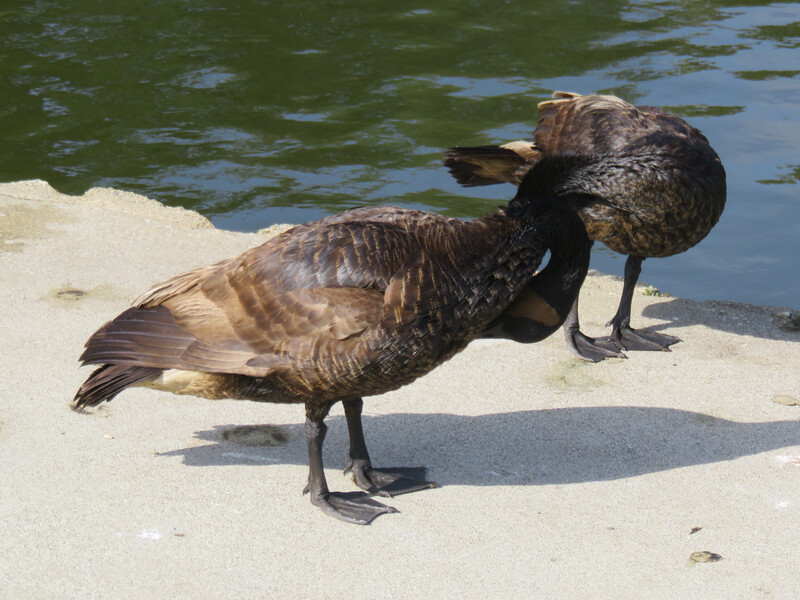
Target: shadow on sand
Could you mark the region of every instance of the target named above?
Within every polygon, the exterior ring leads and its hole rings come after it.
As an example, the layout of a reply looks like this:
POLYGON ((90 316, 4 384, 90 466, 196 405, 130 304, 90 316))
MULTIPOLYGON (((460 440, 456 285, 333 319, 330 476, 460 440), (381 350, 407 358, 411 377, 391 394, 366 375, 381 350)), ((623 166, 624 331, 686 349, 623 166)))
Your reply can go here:
MULTIPOLYGON (((797 325, 789 320, 788 316, 780 316, 778 309, 721 301, 712 301, 696 302, 679 299, 673 299, 668 301, 652 304, 645 307, 641 314, 646 317, 666 321, 666 323, 643 329, 671 333, 670 329, 699 325, 730 333, 768 339, 800 342, 800 331, 796 330, 797 325)), ((635 314, 632 319, 633 327, 637 326, 635 314)))
MULTIPOLYGON (((685 410, 631 406, 619 407, 592 407, 534 410, 476 416, 462 416, 450 414, 397 414, 364 417, 364 427, 373 461, 377 467, 401 464, 428 466, 432 479, 443 485, 539 485, 589 482, 624 478, 689 466, 725 461, 800 444, 800 421, 740 423, 685 410)), ((223 439, 223 434, 237 426, 220 426, 196 434, 197 439, 208 440, 210 444, 160 453, 159 456, 181 456, 187 466, 203 466, 294 464, 307 465, 307 456, 302 424, 278 426, 289 435, 284 446, 260 447, 244 446, 223 439)), ((329 428, 325 451, 326 468, 342 468, 346 464, 347 436, 344 417, 332 416, 327 421, 329 428)))

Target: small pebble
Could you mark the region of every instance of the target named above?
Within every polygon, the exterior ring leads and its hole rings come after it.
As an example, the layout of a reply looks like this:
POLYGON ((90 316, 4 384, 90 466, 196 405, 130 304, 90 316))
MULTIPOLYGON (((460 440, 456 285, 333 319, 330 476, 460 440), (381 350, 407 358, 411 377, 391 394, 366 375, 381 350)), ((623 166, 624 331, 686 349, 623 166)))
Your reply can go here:
POLYGON ((695 552, 690 555, 690 561, 693 563, 701 563, 716 562, 721 560, 722 556, 718 554, 712 552, 706 551, 702 551, 698 552, 695 552))
POLYGON ((788 395, 774 395, 771 399, 772 402, 783 405, 788 406, 800 406, 800 399, 798 399, 788 395))

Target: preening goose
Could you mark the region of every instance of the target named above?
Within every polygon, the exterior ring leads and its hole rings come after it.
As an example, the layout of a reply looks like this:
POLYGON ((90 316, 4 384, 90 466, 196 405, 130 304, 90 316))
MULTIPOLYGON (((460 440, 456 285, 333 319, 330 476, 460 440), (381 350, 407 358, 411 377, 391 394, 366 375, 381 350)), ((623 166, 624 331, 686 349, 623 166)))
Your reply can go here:
POLYGON ((444 163, 459 183, 468 187, 507 182, 518 185, 529 171, 545 158, 560 163, 560 167, 540 170, 542 192, 576 211, 585 224, 590 238, 601 242, 617 252, 627 255, 622 293, 617 312, 609 323, 613 331, 608 338, 588 338, 579 329, 577 301, 565 326, 568 347, 582 359, 592 361, 620 355, 622 350, 665 350, 680 339, 657 333, 636 331, 630 327, 631 300, 645 257, 665 257, 684 252, 702 240, 719 220, 726 201, 726 175, 720 159, 700 131, 675 116, 652 107, 636 107, 616 97, 556 92, 551 100, 539 104, 539 118, 533 141, 515 141, 499 146, 456 147, 446 150, 444 163))
POLYGON ((129 386, 139 385, 180 394, 305 405, 309 471, 306 489, 313 503, 330 516, 360 525, 394 509, 373 499, 370 494, 393 495, 436 486, 407 472, 383 472, 372 467, 361 425, 362 396, 378 394, 401 387, 438 366, 480 335, 499 335, 529 343, 545 338, 563 324, 587 272, 591 245, 581 221, 571 211, 538 195, 538 184, 522 187, 506 209, 469 222, 424 212, 391 207, 355 209, 292 229, 234 258, 182 274, 154 287, 90 337, 81 358, 83 365, 100 365, 79 389, 74 400, 77 409, 110 400, 129 386), (346 469, 365 492, 341 493, 328 491, 322 460, 326 416, 335 402, 343 402, 350 440, 350 460, 346 469), (551 255, 546 267, 536 272, 547 251, 551 255))

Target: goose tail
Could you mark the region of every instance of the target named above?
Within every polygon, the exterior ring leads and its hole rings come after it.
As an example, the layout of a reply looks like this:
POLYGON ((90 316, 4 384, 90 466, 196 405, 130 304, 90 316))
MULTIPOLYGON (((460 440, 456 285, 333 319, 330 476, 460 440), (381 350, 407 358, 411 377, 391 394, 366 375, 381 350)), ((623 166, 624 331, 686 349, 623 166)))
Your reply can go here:
POLYGON ((165 369, 159 368, 120 364, 105 364, 94 371, 78 390, 73 400, 73 408, 79 410, 87 406, 95 406, 105 401, 109 401, 122 391, 127 388, 156 378, 165 369))
POLYGON ((530 142, 518 141, 499 146, 453 147, 444 152, 444 165, 459 184, 466 187, 490 185, 505 182, 518 185, 523 176, 540 155, 530 142))

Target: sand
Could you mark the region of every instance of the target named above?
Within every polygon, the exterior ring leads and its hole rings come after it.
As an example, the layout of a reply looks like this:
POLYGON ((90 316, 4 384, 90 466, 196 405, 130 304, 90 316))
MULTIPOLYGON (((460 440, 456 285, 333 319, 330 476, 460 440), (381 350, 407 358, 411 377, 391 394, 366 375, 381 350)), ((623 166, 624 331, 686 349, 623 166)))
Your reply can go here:
MULTIPOLYGON (((70 399, 90 371, 76 362, 87 337, 151 285, 187 269, 234 255, 270 236, 216 231, 204 217, 125 192, 97 188, 80 197, 63 196, 41 180, 0 185, 0 504, 0 598, 711 598, 800 598, 800 337, 786 308, 634 295, 633 324, 682 337, 672 352, 630 353, 629 358, 586 364, 569 355, 560 333, 529 347, 504 341, 479 341, 441 367, 407 387, 365 401, 364 427, 375 466, 424 465, 441 487, 387 500, 400 511, 361 528, 326 517, 301 494, 308 468, 301 407, 179 397, 141 388, 127 391, 86 415, 70 411, 70 399)), ((617 278, 591 274, 581 295, 583 331, 599 335, 616 307, 621 285, 617 278)), ((343 411, 337 405, 329 416, 325 458, 330 489, 348 491, 357 489, 342 473, 348 446, 343 411)))

